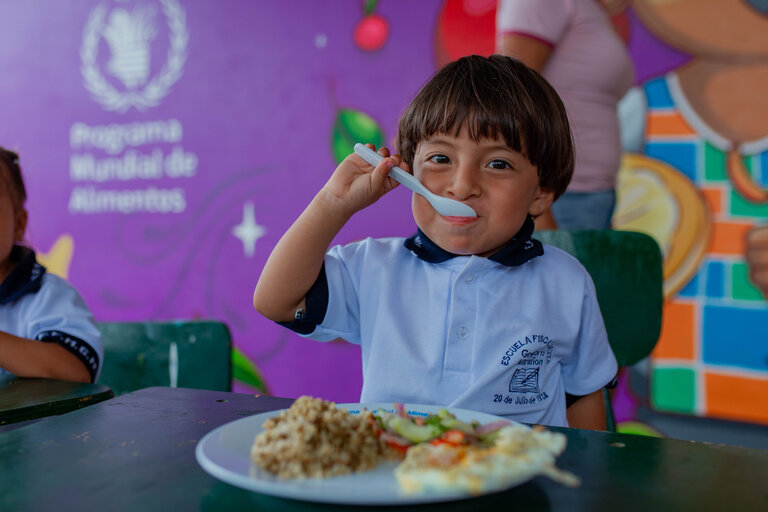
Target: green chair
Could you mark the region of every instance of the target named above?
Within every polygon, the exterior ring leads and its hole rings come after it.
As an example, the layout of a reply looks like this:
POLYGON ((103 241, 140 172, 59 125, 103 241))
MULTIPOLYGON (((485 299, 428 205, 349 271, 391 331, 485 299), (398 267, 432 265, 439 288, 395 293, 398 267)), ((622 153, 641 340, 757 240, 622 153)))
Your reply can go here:
POLYGON ((98 323, 104 346, 104 361, 98 382, 110 387, 116 395, 151 386, 165 386, 230 391, 232 374, 231 335, 227 326, 221 322, 202 320, 156 322, 98 323))
MULTIPOLYGON (((653 238, 642 233, 610 230, 586 230, 580 231, 552 230, 535 232, 534 237, 545 243, 562 249, 578 259, 590 274, 595 284, 598 302, 604 319, 609 341, 620 367, 633 365, 650 355, 658 340, 661 328, 663 296, 663 262, 659 247, 653 238)), ((608 429, 615 432, 615 423, 608 390, 604 390, 608 429)))

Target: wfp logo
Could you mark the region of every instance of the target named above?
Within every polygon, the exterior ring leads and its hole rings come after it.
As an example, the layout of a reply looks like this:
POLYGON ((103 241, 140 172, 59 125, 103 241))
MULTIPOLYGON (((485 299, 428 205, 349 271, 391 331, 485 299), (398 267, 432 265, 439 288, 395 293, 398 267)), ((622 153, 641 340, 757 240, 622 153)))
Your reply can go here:
POLYGON ((177 0, 158 0, 167 22, 168 32, 168 47, 166 63, 155 76, 151 76, 152 64, 152 46, 159 38, 157 5, 136 5, 130 12, 122 7, 110 10, 102 3, 91 11, 85 26, 80 54, 82 63, 81 68, 85 87, 95 100, 107 110, 122 113, 134 106, 138 111, 157 106, 168 93, 173 85, 181 76, 187 55, 188 31, 186 25, 186 15, 177 0), (99 64, 98 49, 103 38, 110 53, 105 63, 99 64), (107 79, 100 68, 112 77, 112 81, 107 79))

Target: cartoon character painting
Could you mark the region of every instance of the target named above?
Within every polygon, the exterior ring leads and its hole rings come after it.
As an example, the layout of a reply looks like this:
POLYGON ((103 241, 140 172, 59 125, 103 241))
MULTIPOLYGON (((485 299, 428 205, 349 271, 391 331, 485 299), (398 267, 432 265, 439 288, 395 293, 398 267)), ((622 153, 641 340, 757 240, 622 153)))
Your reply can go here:
POLYGON ((637 134, 636 140, 625 139, 625 145, 637 152, 625 154, 619 178, 617 210, 613 221, 617 228, 647 232, 656 238, 665 256, 665 304, 662 334, 650 363, 651 402, 658 410, 762 423, 768 423, 768 347, 765 335, 768 322, 768 304, 749 280, 744 258, 746 234, 752 226, 768 218, 768 97, 764 93, 768 85, 768 3, 756 0, 635 0, 631 7, 644 26, 660 41, 690 56, 690 60, 665 75, 647 80, 626 103, 622 127, 625 134, 637 134))

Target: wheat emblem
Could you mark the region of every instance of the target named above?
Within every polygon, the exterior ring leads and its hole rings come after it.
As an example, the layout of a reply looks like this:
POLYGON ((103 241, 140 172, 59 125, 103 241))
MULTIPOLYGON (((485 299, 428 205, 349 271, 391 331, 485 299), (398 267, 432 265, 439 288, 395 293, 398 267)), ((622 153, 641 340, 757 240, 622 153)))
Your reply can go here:
POLYGON ((82 63, 81 68, 85 87, 96 101, 107 110, 122 113, 133 107, 141 111, 158 105, 181 75, 187 56, 188 33, 185 12, 176 0, 159 0, 169 27, 169 46, 166 63, 157 75, 146 83, 146 74, 149 64, 148 44, 154 34, 148 23, 146 13, 140 13, 138 21, 131 22, 127 13, 115 16, 107 30, 103 30, 107 16, 107 7, 101 4, 91 11, 83 31, 83 41, 80 53, 82 63), (96 63, 99 40, 102 33, 112 48, 113 56, 109 65, 114 75, 118 77, 129 90, 120 92, 101 73, 96 63), (145 83, 144 88, 137 88, 145 83))

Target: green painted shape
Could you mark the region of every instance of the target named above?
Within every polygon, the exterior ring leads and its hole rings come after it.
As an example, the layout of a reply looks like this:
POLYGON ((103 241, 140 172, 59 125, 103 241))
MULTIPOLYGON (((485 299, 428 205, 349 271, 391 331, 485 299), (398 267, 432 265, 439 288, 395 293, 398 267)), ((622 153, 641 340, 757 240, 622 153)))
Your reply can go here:
POLYGON ((659 247, 652 237, 638 232, 606 230, 587 230, 579 231, 554 230, 535 232, 534 237, 545 243, 561 248, 578 259, 590 274, 595 284, 598 300, 610 343, 620 366, 632 365, 648 356, 657 343, 661 328, 663 292, 662 257, 659 247))
POLYGON ((173 350, 171 346, 175 343, 178 364, 176 387, 230 391, 232 376, 231 335, 227 326, 221 322, 202 320, 189 321, 106 323, 98 324, 104 346, 104 361, 98 382, 109 387, 118 395, 146 387, 171 385, 170 363, 173 350))
POLYGON ((747 200, 734 189, 730 190, 730 212, 732 215, 764 218, 768 218, 768 203, 764 204, 759 204, 753 203, 747 200))
POLYGON ((232 360, 233 376, 234 380, 238 381, 251 387, 265 394, 269 394, 266 384, 254 362, 253 362, 241 351, 236 346, 232 351, 232 360))
POLYGON ((617 425, 617 432, 623 434, 628 434, 645 436, 650 437, 663 437, 659 432, 652 427, 644 423, 636 421, 628 421, 626 422, 622 422, 617 425))
POLYGON ((373 14, 375 10, 378 3, 378 0, 366 0, 364 6, 364 11, 365 15, 369 15, 373 14))
POLYGON ((337 164, 353 152, 355 143, 372 143, 378 148, 384 144, 384 135, 377 122, 368 115, 360 111, 351 109, 340 109, 334 122, 331 137, 332 154, 337 164))
POLYGON ((738 262, 731 265, 731 278, 732 298, 739 300, 760 301, 761 303, 764 299, 761 293, 751 282, 748 275, 748 268, 744 262, 738 262))
POLYGON ((709 181, 713 181, 724 182, 728 180, 726 166, 726 157, 725 153, 706 142, 704 145, 705 178, 709 181))
POLYGON ((695 412, 696 394, 695 371, 685 368, 654 368, 651 377, 651 402, 656 410, 690 414, 695 412))

